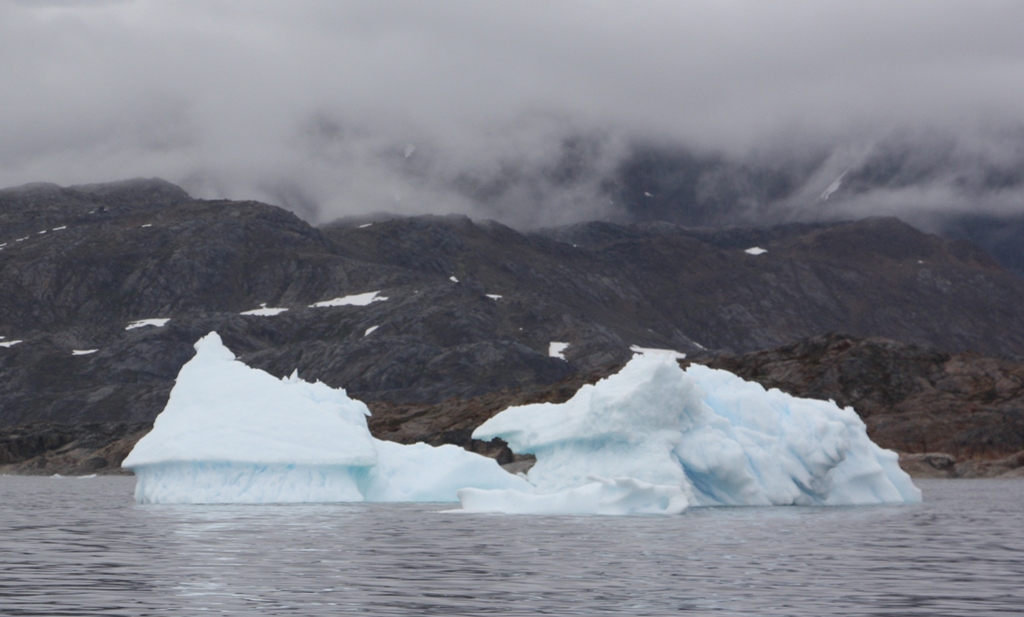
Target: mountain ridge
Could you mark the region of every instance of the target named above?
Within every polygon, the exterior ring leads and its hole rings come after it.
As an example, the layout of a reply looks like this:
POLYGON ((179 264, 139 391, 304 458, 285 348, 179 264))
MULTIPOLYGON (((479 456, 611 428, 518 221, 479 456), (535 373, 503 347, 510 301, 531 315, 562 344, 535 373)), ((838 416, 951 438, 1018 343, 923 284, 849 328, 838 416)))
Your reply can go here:
MULTIPOLYGON (((164 181, 140 181, 63 189, 52 185, 0 190, 0 338, 0 426, 18 427, 36 423, 146 425, 161 411, 178 369, 192 356, 192 343, 216 329, 242 361, 282 377, 297 369, 304 378, 320 380, 380 408, 379 424, 397 435, 425 435, 394 424, 411 410, 511 392, 542 392, 606 372, 629 358, 631 346, 675 349, 696 358, 752 353, 839 331, 861 338, 881 337, 954 354, 970 350, 1009 361, 1024 354, 1024 282, 972 244, 927 235, 893 217, 751 229, 692 228, 659 222, 633 224, 593 223, 529 232, 460 216, 431 216, 345 221, 314 228, 289 212, 262 203, 196 200, 164 181), (314 303, 371 292, 386 301, 319 308, 314 303), (289 309, 275 316, 242 315, 262 305, 289 309), (564 360, 547 353, 552 341, 568 343, 564 360), (129 327, 134 321, 159 318, 170 320, 162 326, 129 327)), ((448 429, 450 440, 465 441, 464 428, 448 429)))

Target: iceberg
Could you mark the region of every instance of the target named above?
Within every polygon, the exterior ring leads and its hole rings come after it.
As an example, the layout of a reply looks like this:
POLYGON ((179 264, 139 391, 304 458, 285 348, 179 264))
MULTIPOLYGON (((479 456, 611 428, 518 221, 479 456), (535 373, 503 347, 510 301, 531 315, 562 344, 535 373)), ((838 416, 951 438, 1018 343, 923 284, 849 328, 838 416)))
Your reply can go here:
POLYGON ((533 491, 527 482, 502 470, 495 461, 454 446, 405 445, 374 439, 367 428, 366 417, 371 414, 365 404, 348 397, 344 390, 302 380, 294 373, 283 380, 239 362, 214 331, 195 343, 196 356, 182 367, 164 410, 156 419, 152 431, 142 438, 122 464, 137 475, 135 498, 139 503, 271 503, 385 501, 457 501, 456 490, 467 487, 533 491))
POLYGON ((638 354, 618 373, 582 389, 564 404, 543 403, 508 408, 478 427, 472 437, 483 440, 503 438, 515 453, 536 455, 537 461, 526 476, 533 490, 490 490, 468 487, 457 492, 464 510, 481 512, 602 514, 677 513, 689 506, 851 505, 917 503, 922 495, 898 465, 897 454, 874 445, 867 435, 865 426, 852 408, 839 408, 834 402, 798 398, 742 379, 731 373, 694 364, 684 371, 671 354, 638 354))
POLYGON ((878 447, 867 436, 865 425, 853 410, 824 401, 797 398, 741 379, 732 373, 696 365, 681 370, 675 354, 653 349, 636 355, 619 373, 580 389, 570 401, 510 407, 478 427, 472 436, 481 440, 504 439, 515 452, 535 455, 537 462, 524 477, 508 473, 492 460, 451 445, 401 444, 375 439, 368 430, 366 405, 322 383, 305 382, 296 374, 280 379, 239 362, 214 331, 196 343, 196 356, 182 367, 165 409, 122 464, 136 473, 135 499, 141 503, 461 502, 462 511, 537 514, 677 514, 693 506, 849 505, 915 503, 922 495, 898 465, 896 454, 878 447))

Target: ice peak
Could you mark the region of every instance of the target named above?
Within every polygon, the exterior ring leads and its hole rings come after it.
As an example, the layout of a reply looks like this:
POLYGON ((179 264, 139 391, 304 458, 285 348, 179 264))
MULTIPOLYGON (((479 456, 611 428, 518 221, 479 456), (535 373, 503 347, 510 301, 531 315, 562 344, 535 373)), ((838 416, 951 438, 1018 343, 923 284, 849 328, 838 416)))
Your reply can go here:
POLYGON ((194 346, 198 356, 202 355, 211 359, 215 359, 231 361, 235 360, 236 356, 225 346, 217 331, 212 331, 197 341, 194 346))

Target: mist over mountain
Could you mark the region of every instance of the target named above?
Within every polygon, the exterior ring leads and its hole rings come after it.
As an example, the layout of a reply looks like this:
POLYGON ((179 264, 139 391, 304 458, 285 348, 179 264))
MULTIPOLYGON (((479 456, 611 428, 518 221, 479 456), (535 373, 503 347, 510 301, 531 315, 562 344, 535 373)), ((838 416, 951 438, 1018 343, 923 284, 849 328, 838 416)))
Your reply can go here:
POLYGON ((0 4, 0 81, 6 94, 0 128, 0 187, 48 181, 67 186, 135 177, 164 177, 199 198, 262 201, 287 208, 313 224, 377 211, 408 215, 458 213, 527 229, 596 220, 724 226, 896 216, 925 230, 978 234, 986 224, 959 225, 962 216, 1021 217, 1024 93, 1017 84, 1024 69, 1024 5, 1009 1, 962 2, 938 1, 827 3, 793 0, 769 4, 730 2, 438 2, 340 3, 323 0, 287 5, 271 2, 43 1, 0 4))
POLYGON ((963 144, 937 134, 901 136, 880 141, 853 157, 847 149, 809 148, 801 152, 777 152, 775 156, 753 156, 740 160, 712 154, 701 155, 681 148, 639 148, 619 166, 613 181, 604 184, 610 198, 618 200, 625 212, 619 215, 630 221, 665 221, 697 227, 767 226, 791 222, 815 222, 859 219, 868 216, 896 216, 923 230, 950 237, 970 240, 995 256, 1004 266, 1024 276, 1024 139, 1011 132, 998 151, 963 144))

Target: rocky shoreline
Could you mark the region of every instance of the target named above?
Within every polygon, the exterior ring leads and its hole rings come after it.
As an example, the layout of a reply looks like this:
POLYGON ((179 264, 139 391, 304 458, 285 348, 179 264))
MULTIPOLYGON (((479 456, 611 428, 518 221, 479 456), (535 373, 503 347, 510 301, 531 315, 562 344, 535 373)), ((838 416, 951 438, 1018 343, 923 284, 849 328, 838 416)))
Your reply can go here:
POLYGON ((961 461, 946 453, 900 454, 900 465, 913 478, 987 478, 1024 479, 1024 450, 1012 456, 996 460, 973 459, 961 461))
MULTIPOLYGON (((15 475, 38 476, 133 475, 131 471, 121 468, 120 464, 141 437, 147 433, 150 427, 120 427, 129 432, 125 435, 109 431, 110 427, 98 427, 91 425, 65 427, 50 425, 21 427, 4 431, 0 436, 0 475, 15 475)), ((959 460, 947 453, 938 452, 920 453, 900 453, 899 465, 913 478, 946 479, 1000 478, 1005 479, 1024 479, 1024 450, 1011 456, 995 460, 977 459, 959 460)), ((533 457, 513 455, 503 443, 495 444, 470 440, 467 449, 495 458, 511 473, 526 472, 532 465, 533 457)))

